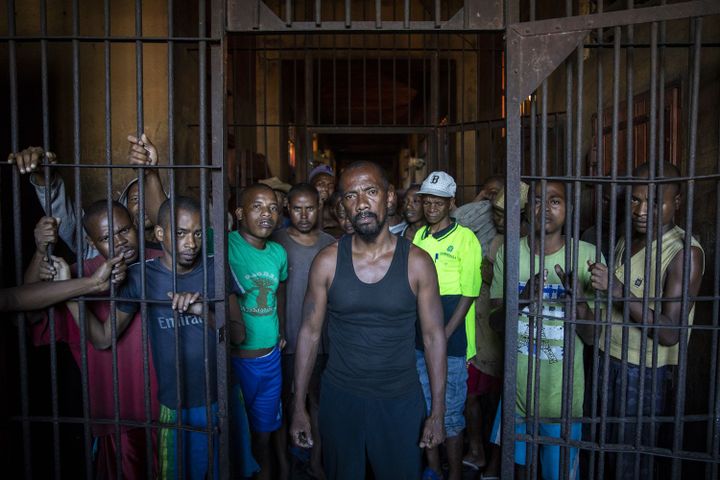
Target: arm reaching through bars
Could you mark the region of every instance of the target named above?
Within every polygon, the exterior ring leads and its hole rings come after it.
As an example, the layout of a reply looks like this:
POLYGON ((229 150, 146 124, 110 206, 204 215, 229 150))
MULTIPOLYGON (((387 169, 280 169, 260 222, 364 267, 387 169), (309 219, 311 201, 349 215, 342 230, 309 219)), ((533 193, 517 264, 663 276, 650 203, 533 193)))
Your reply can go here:
MULTIPOLYGON (((158 171, 155 167, 151 169, 145 169, 145 189, 144 193, 145 199, 145 214, 149 224, 153 226, 157 224, 157 215, 160 207, 167 198, 160 179, 158 171)), ((158 162, 158 153, 156 148, 144 132, 139 138, 129 135, 127 138, 130 144, 128 155, 128 162, 133 165, 157 166, 158 162)), ((128 193, 127 206, 136 216, 139 212, 138 204, 139 200, 137 193, 133 198, 128 193)), ((138 221, 138 226, 140 229, 141 225, 138 221)))
MULTIPOLYGON (((104 322, 99 321, 92 311, 85 303, 85 321, 88 334, 88 338, 94 347, 99 350, 110 348, 112 344, 112 325, 109 320, 104 322)), ((57 280, 62 281, 70 277, 70 268, 64 260, 54 257, 53 262, 55 266, 57 280)), ((133 315, 117 310, 116 323, 117 336, 119 337, 132 320, 133 315)), ((122 283, 125 279, 126 267, 121 254, 114 258, 121 260, 118 266, 122 266, 113 275, 113 283, 117 285, 122 283)), ((80 304, 76 301, 69 300, 65 303, 72 315, 74 321, 80 328, 80 304)), ((105 262, 94 272, 93 277, 97 276, 104 277, 107 273, 108 267, 114 259, 105 262)))
POLYGON ((24 281, 25 284, 34 283, 40 281, 49 281, 53 280, 56 273, 53 264, 50 260, 48 254, 49 246, 57 244, 58 234, 58 226, 62 221, 58 218, 44 216, 38 222, 34 230, 36 249, 32 259, 25 272, 24 281))
MULTIPOLYGON (((122 260, 122 256, 117 256, 104 263, 103 268, 99 268, 93 276, 76 279, 69 279, 69 266, 61 281, 59 275, 56 282, 38 282, 8 289, 0 289, 0 311, 26 311, 39 310, 77 296, 100 293, 108 289, 110 281, 120 282, 124 279, 126 266, 122 260)), ((54 267, 57 271, 61 260, 57 257, 53 257, 52 261, 57 262, 54 267)))
MULTIPOLYGON (((47 164, 53 165, 57 162, 55 153, 45 152, 42 147, 29 147, 21 151, 9 154, 8 162, 16 165, 22 175, 29 174, 29 180, 35 189, 37 197, 47 216, 52 216, 61 220, 58 226, 58 235, 66 244, 72 252, 78 254, 76 239, 77 217, 74 205, 67 195, 63 179, 52 167, 50 171, 50 186, 46 185, 45 177, 41 169, 41 164, 44 160, 47 164), (49 187, 50 209, 46 204, 45 193, 49 187)), ((80 248, 83 258, 91 258, 99 254, 92 245, 85 243, 80 248)))

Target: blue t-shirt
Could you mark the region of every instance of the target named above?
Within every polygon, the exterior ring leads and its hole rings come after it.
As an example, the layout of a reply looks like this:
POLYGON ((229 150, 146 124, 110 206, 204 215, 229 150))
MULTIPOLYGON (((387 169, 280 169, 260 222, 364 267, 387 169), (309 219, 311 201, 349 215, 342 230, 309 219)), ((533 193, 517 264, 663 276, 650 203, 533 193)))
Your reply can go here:
MULTIPOLYGON (((205 360, 207 356, 209 368, 209 385, 216 385, 216 330, 208 326, 208 348, 206 356, 203 338, 205 327, 205 320, 202 316, 178 313, 178 324, 183 328, 176 330, 171 303, 149 303, 147 307, 149 336, 158 385, 158 396, 161 404, 172 409, 196 407, 205 405, 205 360), (176 363, 179 369, 182 386, 180 402, 177 397, 177 376, 176 363), (175 335, 179 331, 179 341, 180 361, 176 362, 175 335)), ((168 292, 172 292, 172 271, 162 264, 160 258, 145 260, 146 284, 146 299, 169 301, 168 292)), ((177 275, 177 292, 202 292, 204 277, 204 264, 200 262, 192 272, 177 275)), ((128 270, 127 281, 121 290, 119 296, 124 298, 141 299, 141 264, 137 263, 130 266, 128 270)), ((214 257, 209 255, 207 260, 208 276, 208 298, 214 298, 214 257)), ((133 314, 140 309, 140 303, 125 303, 117 302, 117 308, 123 312, 133 314)), ((212 387, 209 396, 211 402, 216 401, 216 391, 212 387)), ((240 290, 233 280, 231 289, 235 294, 240 290)))

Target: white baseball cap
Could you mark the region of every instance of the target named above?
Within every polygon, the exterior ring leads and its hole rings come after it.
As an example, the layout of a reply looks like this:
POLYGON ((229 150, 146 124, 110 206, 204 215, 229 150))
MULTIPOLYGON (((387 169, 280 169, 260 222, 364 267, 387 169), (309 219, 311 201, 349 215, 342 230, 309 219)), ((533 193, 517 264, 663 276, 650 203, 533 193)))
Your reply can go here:
POLYGON ((418 194, 423 195, 432 195, 440 197, 454 197, 456 192, 456 184, 452 176, 443 171, 436 171, 429 174, 422 184, 418 194))

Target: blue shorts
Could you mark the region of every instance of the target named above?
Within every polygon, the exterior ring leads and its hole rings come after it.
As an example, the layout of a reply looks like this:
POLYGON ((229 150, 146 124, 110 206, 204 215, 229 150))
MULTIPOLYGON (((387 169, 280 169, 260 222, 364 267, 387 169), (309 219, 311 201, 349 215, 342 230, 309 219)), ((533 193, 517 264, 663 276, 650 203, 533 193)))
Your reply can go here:
POLYGON ((186 408, 178 411, 160 404, 160 423, 168 426, 160 426, 158 440, 159 473, 158 479, 170 479, 185 478, 192 479, 219 478, 219 459, 218 455, 219 445, 219 437, 217 433, 217 415, 218 407, 217 403, 213 403, 210 413, 212 425, 214 432, 209 439, 206 432, 182 430, 178 431, 175 426, 178 419, 178 412, 181 412, 181 425, 202 428, 208 428, 207 410, 205 406, 186 408), (211 447, 213 451, 212 475, 210 475, 209 454, 211 447))
MULTIPOLYGON (((560 466, 561 462, 561 447, 557 445, 540 444, 538 454, 542 470, 542 478, 555 480, 561 478, 560 466)), ((560 439, 562 425, 558 423, 539 423, 539 436, 555 438, 560 439)), ((527 465, 527 457, 533 453, 527 449, 527 441, 515 440, 515 463, 521 465, 527 465)), ((570 447, 569 452, 568 478, 573 479, 578 478, 579 466, 578 448, 570 447)), ((499 403, 494 422, 491 437, 492 443, 501 445, 501 430, 500 426, 502 418, 502 402, 499 403)), ((516 435, 532 434, 533 428, 532 422, 519 422, 516 419, 515 430, 516 435)), ((581 422, 571 422, 570 427, 570 440, 581 441, 582 427, 581 422)), ((517 419, 523 418, 518 415, 517 419)))
MULTIPOLYGON (((213 431, 212 438, 212 447, 206 432, 184 430, 180 436, 176 427, 178 411, 160 404, 160 422, 165 425, 160 427, 158 435, 159 479, 174 479, 180 477, 180 463, 178 454, 182 454, 182 477, 190 479, 219 478, 218 468, 219 436, 217 432, 218 421, 217 417, 218 403, 212 403, 211 410, 213 431), (213 476, 209 475, 209 448, 213 448, 213 476)), ((248 478, 261 469, 252 455, 250 434, 240 386, 234 385, 228 400, 233 413, 231 426, 233 442, 233 453, 235 464, 235 473, 248 478)), ((181 425, 205 428, 208 426, 206 406, 181 409, 181 425)))
POLYGON ((276 346, 271 352, 264 356, 256 358, 246 358, 232 357, 232 365, 235 378, 242 389, 251 430, 257 432, 272 432, 281 428, 282 418, 281 393, 282 389, 281 356, 279 348, 276 346))
MULTIPOLYGON (((447 358, 447 376, 446 395, 445 399, 446 405, 446 411, 444 420, 447 437, 453 437, 459 435, 465 427, 465 418, 463 412, 467 394, 467 368, 465 358, 459 357, 451 356, 447 358)), ((429 416, 431 409, 431 391, 424 352, 416 349, 416 361, 419 378, 425 399, 427 412, 429 416)))

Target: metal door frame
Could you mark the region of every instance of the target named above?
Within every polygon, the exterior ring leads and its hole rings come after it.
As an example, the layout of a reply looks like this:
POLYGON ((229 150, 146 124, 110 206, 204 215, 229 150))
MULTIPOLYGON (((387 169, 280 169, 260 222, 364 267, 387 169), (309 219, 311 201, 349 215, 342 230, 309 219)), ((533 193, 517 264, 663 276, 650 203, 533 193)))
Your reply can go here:
MULTIPOLYGON (((511 220, 520 218, 520 191, 522 160, 522 134, 521 103, 530 95, 574 52, 581 47, 585 38, 592 30, 605 28, 706 16, 720 14, 720 2, 709 0, 689 1, 675 4, 534 21, 520 22, 520 1, 512 0, 507 4, 506 51, 507 73, 506 94, 507 129, 506 144, 506 195, 505 242, 504 277, 505 320, 507 326, 516 323, 519 313, 519 262, 520 222, 511 220)), ((502 413, 502 438, 512 440, 502 442, 502 455, 501 478, 514 479, 515 434, 516 414, 514 408, 503 408, 502 413)), ((508 328, 505 333, 504 380, 502 396, 506 399, 514 399, 516 395, 517 349, 518 329, 508 328)), ((676 457, 673 462, 673 478, 680 476, 679 463, 676 457)), ((563 178, 579 185, 581 179, 578 171, 578 176, 563 178)))

